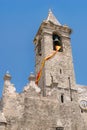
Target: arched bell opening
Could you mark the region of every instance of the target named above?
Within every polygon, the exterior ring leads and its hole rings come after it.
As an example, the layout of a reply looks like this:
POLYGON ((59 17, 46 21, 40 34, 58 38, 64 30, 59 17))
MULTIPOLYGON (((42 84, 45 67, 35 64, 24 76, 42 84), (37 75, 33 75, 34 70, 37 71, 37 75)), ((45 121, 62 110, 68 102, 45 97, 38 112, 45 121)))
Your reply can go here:
POLYGON ((61 37, 55 33, 53 33, 53 50, 56 50, 59 45, 60 49, 57 51, 62 52, 63 50, 63 45, 62 47, 61 37))

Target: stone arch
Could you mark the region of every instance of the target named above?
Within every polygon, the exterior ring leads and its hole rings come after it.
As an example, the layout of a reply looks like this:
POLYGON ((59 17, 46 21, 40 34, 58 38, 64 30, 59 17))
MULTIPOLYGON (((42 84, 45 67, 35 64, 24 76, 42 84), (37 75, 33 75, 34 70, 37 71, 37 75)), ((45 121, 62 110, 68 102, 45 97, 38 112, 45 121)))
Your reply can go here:
POLYGON ((53 32, 52 36, 53 42, 53 50, 56 50, 56 47, 57 45, 61 47, 59 50, 59 52, 62 52, 63 50, 62 42, 61 38, 61 34, 57 32, 53 32))

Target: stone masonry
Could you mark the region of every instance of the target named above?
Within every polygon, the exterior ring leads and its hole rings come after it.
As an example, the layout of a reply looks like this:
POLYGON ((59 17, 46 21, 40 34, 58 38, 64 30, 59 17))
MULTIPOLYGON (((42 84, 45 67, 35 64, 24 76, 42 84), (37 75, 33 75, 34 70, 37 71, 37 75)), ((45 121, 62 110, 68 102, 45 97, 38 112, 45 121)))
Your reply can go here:
POLYGON ((51 10, 50 9, 47 19, 42 22, 38 31, 34 39, 35 46, 36 62, 35 64, 36 74, 30 74, 29 78, 29 82, 24 88, 23 92, 19 94, 18 92, 17 94, 14 84, 11 83, 11 75, 8 73, 5 74, 4 79, 4 85, 2 97, 0 100, 0 130, 87 130, 87 87, 85 86, 78 85, 76 84, 74 71, 71 46, 70 39, 70 35, 72 31, 67 25, 61 25, 60 23, 53 14, 51 10), (35 84, 35 82, 36 76, 40 68, 43 59, 54 51, 55 43, 60 46, 61 46, 62 50, 57 52, 57 54, 46 62, 42 72, 42 74, 38 85, 35 84), (58 41, 58 40, 60 40, 60 45, 58 41), (57 37, 54 39, 52 38, 57 37))

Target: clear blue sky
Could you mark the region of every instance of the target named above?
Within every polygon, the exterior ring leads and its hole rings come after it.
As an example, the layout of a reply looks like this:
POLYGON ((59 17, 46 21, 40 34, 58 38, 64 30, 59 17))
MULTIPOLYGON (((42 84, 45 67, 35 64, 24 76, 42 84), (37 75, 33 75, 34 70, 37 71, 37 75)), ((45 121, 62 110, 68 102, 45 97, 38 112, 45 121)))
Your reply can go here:
POLYGON ((11 82, 16 85, 15 86, 18 92, 21 92, 24 86, 28 83, 27 79, 30 73, 30 72, 34 72, 34 48, 33 39, 42 21, 47 17, 49 8, 51 8, 54 14, 61 24, 66 24, 73 29, 73 32, 71 36, 72 40, 71 39, 72 44, 74 65, 76 77, 76 82, 79 84, 87 85, 87 0, 36 0, 0 0, 0 97, 3 87, 3 77, 8 69, 12 77, 12 81, 11 82))

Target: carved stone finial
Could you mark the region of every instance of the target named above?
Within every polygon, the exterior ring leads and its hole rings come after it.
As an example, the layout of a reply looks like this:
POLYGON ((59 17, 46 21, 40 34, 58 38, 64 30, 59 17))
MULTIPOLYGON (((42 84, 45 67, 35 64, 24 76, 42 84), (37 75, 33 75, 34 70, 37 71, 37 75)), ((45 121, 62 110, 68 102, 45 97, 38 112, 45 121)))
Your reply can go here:
POLYGON ((28 79, 30 81, 35 81, 35 76, 32 71, 28 79))
POLYGON ((51 9, 49 9, 49 13, 52 13, 51 9))
POLYGON ((10 81, 12 77, 11 76, 9 73, 9 71, 7 71, 4 77, 4 81, 9 80, 10 81))

